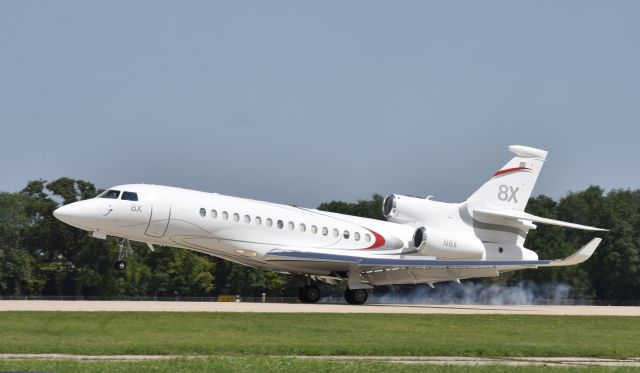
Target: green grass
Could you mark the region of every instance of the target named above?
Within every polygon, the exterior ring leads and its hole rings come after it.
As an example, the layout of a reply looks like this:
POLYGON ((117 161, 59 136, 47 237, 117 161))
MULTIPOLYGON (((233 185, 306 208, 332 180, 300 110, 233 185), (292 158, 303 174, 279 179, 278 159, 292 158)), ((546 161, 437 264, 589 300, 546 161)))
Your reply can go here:
POLYGON ((536 366, 532 367, 486 366, 466 366, 411 364, 354 361, 349 362, 335 361, 309 361, 284 358, 249 357, 217 357, 208 359, 188 360, 183 359, 164 361, 129 362, 115 362, 41 361, 0 361, 0 370, 16 370, 43 371, 65 373, 122 372, 155 372, 159 373, 168 372, 265 372, 347 372, 351 373, 366 372, 402 373, 421 372, 443 372, 447 373, 470 372, 474 373, 513 372, 536 373, 559 372, 563 373, 572 372, 590 373, 595 372, 639 372, 639 368, 620 368, 582 367, 576 368, 536 366))
POLYGON ((640 317, 560 316, 496 315, 402 315, 380 314, 303 314, 231 313, 60 312, 0 312, 0 353, 32 353, 113 354, 294 355, 431 355, 454 356, 549 356, 640 357, 640 317))

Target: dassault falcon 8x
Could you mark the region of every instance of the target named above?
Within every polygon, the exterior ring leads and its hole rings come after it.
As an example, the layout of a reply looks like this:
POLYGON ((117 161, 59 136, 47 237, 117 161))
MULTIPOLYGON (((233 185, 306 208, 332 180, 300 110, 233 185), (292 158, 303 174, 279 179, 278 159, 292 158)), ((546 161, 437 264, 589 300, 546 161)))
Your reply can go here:
POLYGON ((574 265, 585 261, 591 256, 602 239, 594 238, 570 257, 557 260, 539 260, 536 253, 524 247, 527 232, 539 223, 595 231, 602 229, 535 216, 524 211, 526 205, 547 155, 547 151, 521 146, 509 146, 515 156, 463 203, 443 203, 434 200, 394 194, 385 198, 382 208, 387 221, 376 220, 310 209, 164 186, 141 184, 120 185, 110 188, 94 198, 65 205, 53 212, 56 218, 66 223, 89 232, 92 237, 104 239, 111 235, 118 239, 120 250, 116 268, 125 269, 125 257, 132 252, 129 240, 144 242, 153 250, 154 245, 169 246, 195 251, 245 265, 300 276, 304 285, 298 290, 301 302, 315 303, 322 297, 317 282, 333 283, 348 281, 344 299, 351 304, 362 304, 368 299, 368 290, 378 285, 426 283, 431 286, 438 282, 497 276, 501 273, 520 269, 574 265))

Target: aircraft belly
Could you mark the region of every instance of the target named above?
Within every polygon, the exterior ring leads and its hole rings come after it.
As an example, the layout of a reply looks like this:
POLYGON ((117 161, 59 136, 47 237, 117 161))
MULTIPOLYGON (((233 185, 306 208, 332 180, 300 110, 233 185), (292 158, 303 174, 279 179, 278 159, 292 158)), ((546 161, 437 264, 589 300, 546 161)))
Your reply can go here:
POLYGON ((173 246, 209 255, 215 257, 247 266, 274 271, 282 271, 281 269, 262 260, 262 258, 256 255, 251 255, 247 252, 240 253, 231 247, 225 246, 218 243, 216 239, 210 238, 187 238, 183 237, 178 240, 173 239, 174 243, 173 246))
POLYGON ((485 277, 495 277, 499 275, 498 271, 494 268, 442 268, 388 269, 384 270, 361 272, 362 277, 372 285, 412 284, 423 283, 431 283, 456 280, 461 279, 485 277))
POLYGON ((333 272, 348 271, 350 265, 347 263, 323 262, 317 261, 319 262, 310 261, 306 262, 302 261, 285 261, 275 262, 269 261, 268 263, 273 266, 278 268, 282 271, 297 274, 295 273, 300 273, 312 275, 321 275, 325 276, 329 275, 333 272))
MULTIPOLYGON (((305 270, 297 270, 295 266, 283 265, 275 263, 264 261, 262 251, 264 245, 250 244, 238 244, 237 242, 221 240, 214 237, 192 236, 173 236, 171 239, 171 245, 213 256, 219 258, 244 265, 271 271, 297 273, 305 270)), ((325 270, 322 269, 312 274, 326 274, 325 270)))

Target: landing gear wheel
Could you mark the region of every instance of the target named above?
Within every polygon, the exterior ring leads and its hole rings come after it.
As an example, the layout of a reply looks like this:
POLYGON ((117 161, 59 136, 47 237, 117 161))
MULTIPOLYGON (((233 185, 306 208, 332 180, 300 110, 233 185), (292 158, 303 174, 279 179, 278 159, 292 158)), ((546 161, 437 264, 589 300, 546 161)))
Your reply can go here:
POLYGON ((365 303, 368 297, 368 293, 366 289, 346 289, 344 295, 345 299, 349 304, 356 305, 361 305, 365 303))
POLYGON ((317 303, 321 297, 321 293, 319 288, 315 285, 306 285, 305 288, 306 298, 308 303, 317 303))
POLYGON ((320 290, 317 286, 312 284, 313 285, 306 285, 299 288, 298 292, 299 300, 304 303, 317 303, 321 296, 320 290))
POLYGON ((126 267, 126 262, 121 260, 119 260, 114 263, 114 268, 117 270, 121 271, 125 269, 126 267))

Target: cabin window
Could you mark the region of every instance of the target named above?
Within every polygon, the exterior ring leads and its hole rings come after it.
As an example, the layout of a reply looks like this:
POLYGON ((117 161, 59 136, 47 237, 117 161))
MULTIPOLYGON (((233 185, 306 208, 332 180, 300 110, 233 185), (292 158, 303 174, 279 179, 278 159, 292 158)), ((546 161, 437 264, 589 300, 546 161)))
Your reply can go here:
POLYGON ((355 232, 354 235, 354 239, 357 241, 361 240, 360 239, 360 234, 359 232, 355 232))
POLYGON ((313 225, 311 227, 311 231, 313 234, 317 234, 318 230, 317 226, 313 225))
POLYGON ((262 220, 260 216, 256 216, 255 221, 256 225, 260 225, 262 224, 262 220))
POLYGON ((248 224, 249 223, 251 222, 251 219, 249 215, 244 215, 244 222, 248 224))
POLYGON ((239 222, 239 220, 240 218, 238 213, 234 213, 233 216, 234 223, 235 222, 239 222))
POLYGON ((268 227, 272 227, 273 226, 273 222, 271 218, 267 218, 266 223, 266 224, 268 227))
POLYGON ((228 213, 227 211, 223 211, 222 213, 222 217, 224 220, 228 220, 228 213))
POLYGON ((349 239, 350 236, 350 232, 348 230, 344 230, 343 235, 343 236, 345 239, 349 239))
POLYGON ((277 222, 277 226, 280 230, 281 229, 284 227, 284 224, 282 220, 278 220, 277 222))
POLYGON ((119 195, 120 195, 120 191, 116 190, 107 190, 100 194, 97 198, 117 199, 118 199, 119 195))
POLYGON ((204 217, 206 214, 206 209, 204 208, 200 208, 199 213, 201 217, 204 217))
POLYGON ((216 219, 218 215, 217 210, 213 209, 209 212, 211 213, 211 217, 215 219, 215 217, 216 219))
POLYGON ((338 237, 339 235, 339 230, 335 228, 332 231, 334 237, 338 237))
POLYGON ((369 243, 370 241, 371 243, 371 235, 368 233, 366 233, 365 236, 365 242, 369 243))
POLYGON ((121 199, 123 200, 134 201, 138 201, 138 198, 137 193, 125 191, 122 194, 121 199))
POLYGON ((299 228, 301 232, 305 232, 306 230, 306 225, 303 223, 302 222, 299 226, 299 228))
POLYGON ((322 230, 322 234, 325 236, 329 235, 328 234, 328 229, 327 227, 323 227, 322 230))
POLYGON ((294 223, 290 221, 289 223, 288 221, 288 228, 289 230, 293 230, 295 226, 295 224, 294 223))

